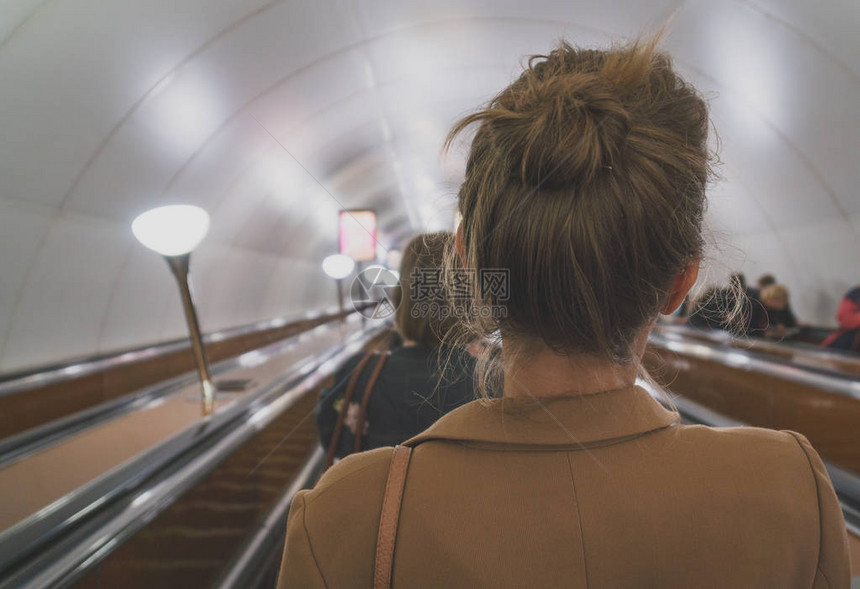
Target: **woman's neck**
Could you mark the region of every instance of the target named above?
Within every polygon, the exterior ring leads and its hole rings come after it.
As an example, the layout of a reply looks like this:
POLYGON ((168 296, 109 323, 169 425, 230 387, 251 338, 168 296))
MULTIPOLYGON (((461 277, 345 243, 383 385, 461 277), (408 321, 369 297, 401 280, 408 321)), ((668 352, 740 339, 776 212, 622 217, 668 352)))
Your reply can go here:
MULTIPOLYGON (((505 342, 503 351, 518 350, 505 355, 504 382, 504 397, 528 397, 547 398, 594 393, 631 387, 635 384, 638 362, 619 364, 610 360, 583 354, 572 354, 564 355, 557 353, 541 342, 529 345, 526 351, 505 342)), ((634 352, 638 360, 644 352, 647 335, 650 330, 644 330, 634 343, 634 352)))

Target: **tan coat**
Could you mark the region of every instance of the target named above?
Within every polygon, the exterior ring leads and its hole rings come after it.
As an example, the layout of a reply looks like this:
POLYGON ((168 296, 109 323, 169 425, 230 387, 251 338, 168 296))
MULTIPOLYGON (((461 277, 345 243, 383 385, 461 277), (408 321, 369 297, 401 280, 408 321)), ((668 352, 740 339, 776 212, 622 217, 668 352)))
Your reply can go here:
MULTIPOLYGON (((581 587, 848 588, 850 583, 846 529, 837 499, 819 457, 802 435, 754 428, 715 429, 677 424, 677 415, 666 410, 641 389, 637 388, 538 402, 510 399, 470 403, 447 415, 407 444, 414 447, 407 477, 394 557, 393 587, 417 587, 581 587)), ((392 449, 384 448, 346 458, 326 473, 314 490, 298 494, 291 509, 279 587, 371 588, 378 522, 392 449)))

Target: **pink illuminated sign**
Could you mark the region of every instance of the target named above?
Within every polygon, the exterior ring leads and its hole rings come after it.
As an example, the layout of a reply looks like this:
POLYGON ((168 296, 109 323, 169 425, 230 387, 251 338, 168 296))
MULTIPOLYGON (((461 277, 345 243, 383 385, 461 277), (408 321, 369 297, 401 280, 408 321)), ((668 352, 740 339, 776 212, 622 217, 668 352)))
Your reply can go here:
POLYGON ((339 247, 340 253, 348 256, 357 261, 373 261, 376 257, 376 230, 377 226, 375 213, 371 210, 344 210, 339 212, 339 247))

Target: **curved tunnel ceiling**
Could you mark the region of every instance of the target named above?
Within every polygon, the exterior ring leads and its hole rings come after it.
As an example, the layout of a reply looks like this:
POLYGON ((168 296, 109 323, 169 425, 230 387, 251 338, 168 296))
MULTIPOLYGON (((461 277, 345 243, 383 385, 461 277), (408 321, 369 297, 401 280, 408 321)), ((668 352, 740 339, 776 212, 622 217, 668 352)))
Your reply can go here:
POLYGON ((846 0, 664 1, 392 1, 373 0, 264 2, 244 0, 125 1, 63 0, 6 0, 0 16, 0 373, 68 357, 182 336, 185 322, 164 263, 135 242, 128 227, 134 215, 159 204, 186 202, 202 206, 212 214, 212 231, 193 258, 193 270, 203 326, 209 331, 334 304, 334 287, 319 271, 319 261, 336 248, 336 211, 369 206, 379 211, 382 247, 392 247, 416 231, 452 227, 456 186, 462 174, 462 153, 440 156, 441 141, 455 119, 492 96, 517 74, 522 55, 546 51, 557 37, 583 45, 600 45, 652 31, 674 14, 665 44, 682 72, 708 96, 719 137, 722 180, 712 188, 709 219, 714 241, 704 282, 718 282, 740 267, 752 277, 769 270, 790 287, 796 312, 809 323, 830 324, 839 296, 860 277, 860 199, 857 195, 860 130, 860 4, 846 0))

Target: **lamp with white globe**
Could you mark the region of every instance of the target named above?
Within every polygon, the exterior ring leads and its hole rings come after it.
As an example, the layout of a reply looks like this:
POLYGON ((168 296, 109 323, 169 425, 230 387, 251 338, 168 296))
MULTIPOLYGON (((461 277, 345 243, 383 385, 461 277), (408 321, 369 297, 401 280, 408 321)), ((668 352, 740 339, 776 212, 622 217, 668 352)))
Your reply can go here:
POLYGON ((343 287, 343 279, 353 272, 355 266, 355 262, 351 257, 341 254, 335 254, 326 257, 322 263, 323 271, 330 277, 336 280, 337 287, 338 305, 342 322, 344 318, 343 287))
POLYGON ((209 227, 209 215, 201 208, 190 205, 171 205, 152 209, 136 217, 132 223, 132 232, 143 245, 160 254, 164 257, 177 281, 189 330, 193 353, 201 382, 203 415, 211 414, 214 404, 215 389, 211 377, 198 319, 188 279, 191 253, 207 234, 209 227))

